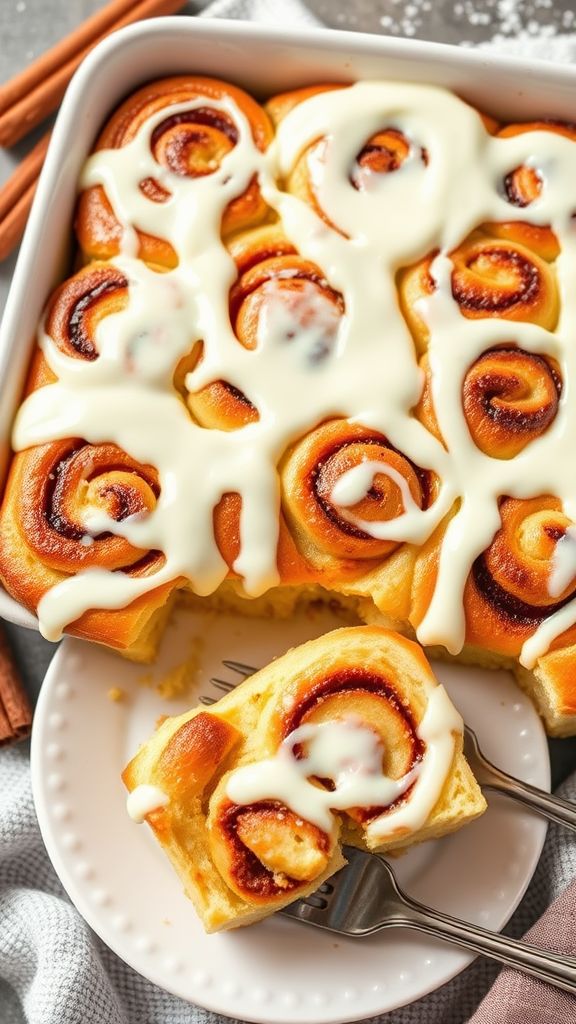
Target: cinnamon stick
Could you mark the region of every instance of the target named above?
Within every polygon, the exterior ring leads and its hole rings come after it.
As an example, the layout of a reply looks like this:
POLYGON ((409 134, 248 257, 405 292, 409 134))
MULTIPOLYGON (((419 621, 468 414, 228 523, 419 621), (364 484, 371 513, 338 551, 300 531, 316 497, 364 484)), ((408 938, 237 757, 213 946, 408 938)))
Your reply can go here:
POLYGON ((6 259, 14 249, 22 237, 32 204, 38 181, 34 180, 31 184, 23 193, 0 224, 0 261, 6 259))
POLYGON ((0 114, 25 96, 77 54, 79 50, 91 44, 106 31, 111 29, 115 22, 134 6, 134 0, 112 0, 81 24, 76 30, 57 43, 26 68, 0 87, 0 114))
POLYGON ((13 173, 0 189, 0 231, 2 222, 16 203, 31 184, 36 182, 42 168, 48 147, 51 133, 47 132, 24 158, 15 169, 13 173))
MULTIPOLYGON (((112 32, 134 22, 157 16, 174 13, 184 6, 185 0, 140 0, 130 5, 130 9, 114 20, 105 30, 94 36, 88 44, 82 42, 82 26, 70 34, 67 38, 74 55, 46 77, 41 77, 37 84, 25 95, 8 106, 0 116, 0 145, 5 147, 13 145, 55 110, 63 97, 69 82, 81 62, 94 46, 112 32)), ((18 96, 19 86, 16 91, 18 96)))
POLYGON ((0 191, 0 261, 7 257, 19 241, 23 233, 35 193, 38 177, 44 161, 50 138, 50 132, 47 132, 18 166, 0 191))
POLYGON ((4 630, 0 628, 0 746, 15 742, 29 735, 32 721, 32 709, 7 640, 4 630))

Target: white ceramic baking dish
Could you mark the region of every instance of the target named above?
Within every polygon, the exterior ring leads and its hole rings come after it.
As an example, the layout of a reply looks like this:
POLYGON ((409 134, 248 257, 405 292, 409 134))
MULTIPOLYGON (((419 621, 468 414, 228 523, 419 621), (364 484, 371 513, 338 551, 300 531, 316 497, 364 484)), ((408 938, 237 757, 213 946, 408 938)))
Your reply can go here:
MULTIPOLYGON (((226 78, 263 97, 274 92, 323 80, 350 81, 365 78, 393 79, 445 85, 487 112, 503 119, 532 119, 539 116, 576 119, 576 69, 497 56, 449 46, 370 35, 318 30, 284 30, 231 21, 168 18, 141 23, 114 34, 94 50, 77 72, 67 92, 59 114, 19 256, 0 331, 0 479, 10 456, 10 428, 19 400, 41 310, 52 287, 64 277, 70 263, 72 240, 71 225, 79 171, 103 122, 123 97, 147 80, 163 75, 190 72, 226 78)), ((0 589, 0 616, 19 624, 37 628, 37 619, 0 589)))

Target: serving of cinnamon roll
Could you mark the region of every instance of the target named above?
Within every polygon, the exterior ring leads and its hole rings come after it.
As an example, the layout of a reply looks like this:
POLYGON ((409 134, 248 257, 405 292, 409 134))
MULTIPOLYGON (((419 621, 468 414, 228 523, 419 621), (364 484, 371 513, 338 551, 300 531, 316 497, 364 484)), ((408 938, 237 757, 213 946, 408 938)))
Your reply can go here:
POLYGON ((137 821, 146 820, 170 858, 208 931, 249 924, 312 892, 344 863, 340 847, 341 839, 372 850, 398 849, 447 833, 481 815, 486 805, 462 753, 462 722, 417 645, 383 628, 366 626, 340 629, 295 649, 236 688, 208 710, 200 708, 165 721, 126 768, 122 776, 129 791, 128 810, 137 821))

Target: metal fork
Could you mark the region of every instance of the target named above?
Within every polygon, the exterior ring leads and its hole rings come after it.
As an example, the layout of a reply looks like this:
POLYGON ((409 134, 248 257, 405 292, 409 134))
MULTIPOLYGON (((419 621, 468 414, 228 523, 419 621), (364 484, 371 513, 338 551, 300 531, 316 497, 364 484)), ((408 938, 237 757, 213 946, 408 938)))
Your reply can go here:
POLYGON ((399 886, 389 865, 380 855, 367 853, 353 847, 343 847, 348 864, 320 887, 317 892, 284 908, 280 913, 295 920, 343 935, 360 937, 393 927, 410 928, 447 941, 499 962, 576 995, 576 958, 547 952, 528 944, 457 919, 421 904, 405 894, 399 886))
POLYGON ((481 788, 502 793, 556 823, 576 831, 576 805, 568 801, 522 781, 504 772, 489 761, 481 751, 476 735, 473 730, 465 725, 464 738, 464 754, 481 788))
MULTIPOLYGON (((576 995, 576 958, 546 952, 536 947, 457 919, 422 904, 405 894, 398 884, 391 868, 382 856, 346 846, 343 851, 348 863, 314 893, 285 907, 280 913, 295 920, 339 934, 360 937, 393 927, 410 928, 447 941, 494 960, 576 995)), ((513 778, 491 764, 481 753, 475 733, 466 726, 465 733, 465 752, 482 786, 500 791, 558 822, 576 829, 576 810, 569 803, 513 778)), ((244 663, 226 659, 222 665, 243 679, 255 673, 256 669, 244 663)), ((227 694, 238 684, 215 676, 211 681, 216 690, 227 694)), ((214 704, 216 699, 204 694, 199 700, 206 706, 214 704)))
MULTIPOLYGON (((464 752, 470 766, 479 784, 483 790, 495 791, 511 798, 558 824, 576 831, 576 805, 522 781, 508 774, 491 763, 481 751, 476 734, 466 725, 464 731, 464 752)), ((241 677, 235 682, 216 677, 211 678, 212 685, 223 694, 234 689, 240 680, 254 674, 258 669, 241 662, 225 659, 222 664, 231 672, 241 677)), ((216 702, 216 698, 205 695, 199 698, 202 704, 209 706, 216 702)))

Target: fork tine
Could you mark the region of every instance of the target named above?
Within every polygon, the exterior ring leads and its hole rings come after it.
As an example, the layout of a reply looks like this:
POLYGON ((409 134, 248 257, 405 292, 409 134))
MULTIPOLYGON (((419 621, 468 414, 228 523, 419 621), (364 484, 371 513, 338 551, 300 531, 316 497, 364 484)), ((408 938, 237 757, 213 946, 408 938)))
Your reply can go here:
POLYGON ((228 659, 224 659, 222 663, 228 669, 246 678, 256 673, 258 668, 251 666, 244 663, 228 659))
POLYGON ((324 926, 322 921, 318 919, 319 911, 325 910, 325 907, 316 908, 306 901, 302 900, 298 900, 281 909, 279 912, 283 917, 288 917, 304 923, 313 924, 321 928, 324 926))
MULTIPOLYGON (((222 664, 231 671, 234 672, 244 678, 254 674, 257 670, 256 668, 233 660, 225 659, 222 664)), ((224 693, 228 693, 235 689, 238 684, 239 680, 233 682, 217 677, 211 677, 210 682, 213 687, 224 693)), ((199 703, 205 706, 211 706, 216 703, 217 698, 206 695, 201 695, 199 699, 199 703)))
POLYGON ((331 895, 334 889, 334 885, 330 882, 326 881, 318 888, 317 892, 323 894, 331 895))
POLYGON ((227 693, 231 691, 238 685, 234 682, 230 682, 216 677, 211 677, 210 682, 215 688, 227 693))
POLYGON ((318 910, 325 910, 328 905, 328 900, 320 895, 320 889, 306 897, 304 901, 305 904, 318 910))
POLYGON ((361 935, 378 927, 399 922, 386 919, 396 887, 391 870, 381 858, 357 848, 346 846, 342 849, 348 863, 313 893, 298 900, 281 910, 281 914, 305 923, 337 933, 349 935, 361 935))

